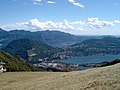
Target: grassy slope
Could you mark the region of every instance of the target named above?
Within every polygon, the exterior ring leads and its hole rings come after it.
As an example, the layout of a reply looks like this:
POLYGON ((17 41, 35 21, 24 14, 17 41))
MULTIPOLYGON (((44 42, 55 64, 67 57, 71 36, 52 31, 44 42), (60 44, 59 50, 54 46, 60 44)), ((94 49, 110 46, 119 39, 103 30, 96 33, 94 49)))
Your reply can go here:
POLYGON ((116 65, 105 67, 94 69, 87 70, 75 72, 60 72, 56 73, 48 72, 14 72, 4 73, 0 74, 0 88, 3 90, 120 90, 120 64, 116 64, 116 65))
POLYGON ((17 57, 15 57, 3 51, 0 51, 0 60, 1 60, 5 63, 4 68, 6 68, 8 72, 9 71, 36 71, 37 69, 37 67, 36 69, 34 65, 33 67, 33 65, 26 62, 22 59, 17 57))

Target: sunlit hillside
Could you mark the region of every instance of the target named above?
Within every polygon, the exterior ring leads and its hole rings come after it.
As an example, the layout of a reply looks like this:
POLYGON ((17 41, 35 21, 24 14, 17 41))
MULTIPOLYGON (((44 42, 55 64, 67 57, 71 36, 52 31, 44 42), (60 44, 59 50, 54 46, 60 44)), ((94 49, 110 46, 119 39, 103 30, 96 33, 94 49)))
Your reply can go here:
POLYGON ((116 65, 100 68, 86 70, 82 71, 72 72, 59 72, 55 73, 51 72, 15 72, 1 73, 0 76, 0 86, 1 90, 120 90, 120 64, 116 64, 116 65))

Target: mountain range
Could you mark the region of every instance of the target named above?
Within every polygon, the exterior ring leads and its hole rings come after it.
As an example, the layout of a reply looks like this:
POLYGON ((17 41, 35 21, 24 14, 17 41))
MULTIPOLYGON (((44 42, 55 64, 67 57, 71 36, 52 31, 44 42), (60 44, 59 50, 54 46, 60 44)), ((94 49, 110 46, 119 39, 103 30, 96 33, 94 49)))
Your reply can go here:
POLYGON ((73 44, 78 43, 85 40, 90 39, 97 38, 101 38, 104 36, 78 36, 67 33, 62 32, 58 31, 48 31, 50 30, 43 31, 39 31, 33 32, 22 30, 16 30, 6 31, 2 29, 0 29, 0 48, 3 48, 4 47, 9 43, 15 40, 27 38, 37 40, 39 40, 45 43, 54 47, 65 47, 73 44))
POLYGON ((92 39, 86 40, 80 43, 76 43, 76 44, 69 46, 71 47, 64 48, 65 51, 64 52, 66 51, 67 54, 73 56, 83 56, 94 55, 103 54, 101 55, 108 54, 120 54, 120 38, 109 36, 110 37, 105 37, 101 39, 92 39))

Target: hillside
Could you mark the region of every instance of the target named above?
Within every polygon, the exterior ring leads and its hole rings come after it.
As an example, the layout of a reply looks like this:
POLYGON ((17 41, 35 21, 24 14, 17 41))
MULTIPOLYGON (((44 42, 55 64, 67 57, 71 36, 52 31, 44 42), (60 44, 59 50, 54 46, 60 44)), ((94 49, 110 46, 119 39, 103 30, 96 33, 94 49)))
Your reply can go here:
POLYGON ((0 29, 0 44, 1 44, 0 48, 3 48, 4 47, 9 43, 15 40, 29 38, 29 39, 40 40, 46 43, 47 44, 48 44, 54 47, 63 47, 68 46, 73 44, 78 43, 84 40, 89 39, 97 38, 101 38, 103 36, 98 37, 100 36, 79 36, 71 35, 71 34, 58 31, 48 31, 50 30, 42 31, 33 32, 22 30, 16 30, 6 31, 2 29, 0 29))
POLYGON ((63 52, 67 52, 68 55, 75 56, 85 56, 92 55, 103 54, 101 55, 108 54, 120 54, 120 38, 112 37, 105 37, 101 39, 92 39, 83 41, 83 42, 72 45, 69 47, 64 49, 65 51, 63 52))
POLYGON ((6 31, 1 28, 0 29, 0 35, 2 32, 2 34, 6 32, 6 31))
POLYGON ((13 55, 15 56, 19 56, 26 60, 31 61, 29 62, 34 62, 47 59, 48 57, 49 59, 52 58, 52 55, 57 52, 57 49, 50 46, 46 44, 45 44, 42 42, 34 40, 26 39, 20 39, 18 40, 12 41, 12 42, 8 44, 5 48, 2 49, 7 52, 8 52, 13 55))
POLYGON ((8 72, 9 71, 35 71, 39 69, 36 68, 32 65, 26 62, 22 59, 18 57, 14 57, 11 55, 3 51, 0 51, 0 60, 1 60, 5 63, 4 68, 6 68, 8 72))
POLYGON ((120 64, 116 64, 116 65, 105 67, 93 69, 86 70, 82 71, 66 72, 60 72, 56 73, 48 72, 23 72, 15 73, 17 72, 10 73, 6 73, 0 74, 0 86, 2 90, 34 90, 38 89, 43 90, 119 90, 120 88, 120 64))

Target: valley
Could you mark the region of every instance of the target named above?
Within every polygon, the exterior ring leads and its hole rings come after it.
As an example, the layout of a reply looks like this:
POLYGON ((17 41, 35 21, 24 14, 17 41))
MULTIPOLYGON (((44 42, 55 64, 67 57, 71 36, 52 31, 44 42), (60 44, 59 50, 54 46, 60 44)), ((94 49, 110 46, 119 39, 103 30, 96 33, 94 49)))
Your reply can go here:
POLYGON ((109 60, 114 60, 118 58, 119 58, 120 50, 120 45, 119 47, 120 42, 120 38, 119 37, 111 36, 77 36, 62 32, 58 31, 51 31, 47 30, 45 31, 33 32, 21 30, 6 31, 1 29, 0 44, 3 47, 0 49, 6 52, 7 52, 16 57, 16 56, 21 58, 25 61, 30 63, 38 67, 40 69, 38 70, 47 71, 51 70, 54 71, 71 71, 84 69, 84 65, 87 70, 86 65, 88 68, 92 66, 93 64, 95 68, 96 66, 97 68, 98 63, 107 62, 109 62, 109 60), (99 57, 100 56, 101 58, 105 56, 105 57, 108 55, 113 55, 113 57, 116 56, 118 56, 114 58, 110 57, 104 58, 101 62, 101 59, 95 60, 94 59, 99 57), (78 58, 78 62, 76 63, 75 63, 77 59, 73 60, 74 61, 68 59, 77 58, 75 57, 80 57, 81 59, 78 58), (89 59, 81 58, 83 57, 89 57, 89 59), (57 46, 56 43, 60 45, 61 46, 56 47, 54 46, 57 46), (68 45, 68 41, 70 42, 68 45), (94 57, 93 59, 90 57, 94 57), (93 60, 94 62, 90 61, 93 60), (97 55, 96 56, 96 57, 93 56, 97 55), (80 61, 83 60, 83 62, 80 61), (50 43, 51 41, 51 45, 50 43), (88 66, 89 63, 89 67, 88 66))

